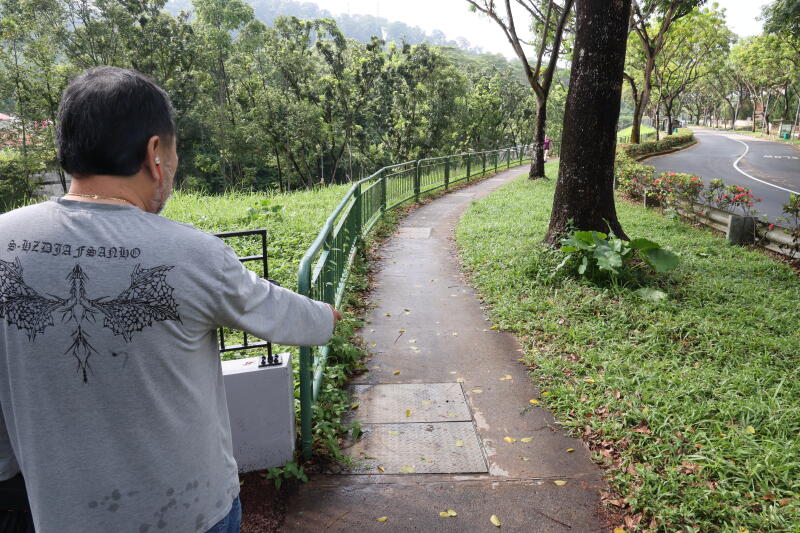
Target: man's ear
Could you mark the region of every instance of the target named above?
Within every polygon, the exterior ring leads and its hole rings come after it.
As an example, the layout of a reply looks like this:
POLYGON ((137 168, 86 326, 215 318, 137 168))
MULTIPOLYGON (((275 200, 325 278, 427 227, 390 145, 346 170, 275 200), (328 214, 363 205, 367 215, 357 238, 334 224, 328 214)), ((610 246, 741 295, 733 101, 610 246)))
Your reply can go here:
POLYGON ((159 136, 152 136, 147 142, 145 158, 143 166, 147 171, 152 180, 156 182, 163 180, 163 174, 160 167, 162 163, 160 159, 159 152, 161 148, 161 140, 159 136))

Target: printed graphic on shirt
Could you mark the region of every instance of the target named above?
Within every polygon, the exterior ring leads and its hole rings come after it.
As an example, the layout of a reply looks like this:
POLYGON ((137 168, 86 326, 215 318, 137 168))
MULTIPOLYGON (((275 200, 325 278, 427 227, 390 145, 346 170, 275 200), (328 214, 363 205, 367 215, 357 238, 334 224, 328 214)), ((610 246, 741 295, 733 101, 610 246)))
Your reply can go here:
POLYGON ((171 320, 181 321, 173 295, 174 288, 166 282, 166 275, 174 266, 162 265, 147 269, 137 264, 131 274, 128 287, 115 297, 104 296, 91 300, 85 292, 89 278, 78 263, 66 277, 69 287, 69 297, 63 298, 53 295, 43 296, 24 282, 21 262, 17 256, 14 262, 0 261, 0 319, 5 318, 9 324, 26 331, 29 341, 33 342, 38 334, 44 334, 46 328, 53 325, 53 315, 60 311, 62 322, 75 324, 71 342, 65 353, 74 356, 77 362, 77 370, 84 382, 88 382, 87 371, 91 372, 88 359, 96 352, 89 340, 90 336, 85 329, 95 323, 97 314, 102 314, 104 318, 102 326, 123 337, 126 343, 131 343, 133 333, 160 321, 171 320))

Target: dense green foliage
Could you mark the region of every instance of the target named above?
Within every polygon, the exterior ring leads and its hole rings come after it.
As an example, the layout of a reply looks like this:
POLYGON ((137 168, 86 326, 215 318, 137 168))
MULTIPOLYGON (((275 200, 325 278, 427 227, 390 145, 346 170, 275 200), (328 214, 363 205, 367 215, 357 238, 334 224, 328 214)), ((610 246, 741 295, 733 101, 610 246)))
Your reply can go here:
POLYGON ((7 211, 29 202, 33 196, 37 184, 36 180, 28 179, 31 175, 44 170, 44 165, 34 160, 26 161, 19 153, 10 151, 0 151, 0 199, 0 213, 7 211))
POLYGON ((230 189, 288 190, 320 183, 340 183, 364 176, 390 163, 462 151, 488 149, 530 142, 535 104, 516 67, 493 56, 475 56, 449 48, 386 42, 374 37, 366 43, 347 39, 333 20, 278 17, 270 27, 255 18, 253 7, 241 0, 193 0, 192 13, 170 14, 162 9, 166 0, 131 2, 71 0, 1 0, 0 9, 0 99, 17 118, 9 139, 25 152, 40 151, 53 166, 53 133, 59 96, 71 77, 84 69, 103 64, 132 68, 148 74, 170 93, 177 113, 180 164, 178 180, 191 188, 215 193, 230 189))
POLYGON ((553 182, 518 180, 472 206, 457 229, 457 238, 467 265, 495 323, 514 332, 523 343, 531 374, 542 391, 541 400, 566 426, 589 441, 597 461, 610 467, 607 474, 621 497, 617 503, 647 530, 668 532, 767 531, 800 531, 800 441, 796 438, 800 430, 800 340, 795 302, 800 298, 800 285, 793 270, 755 251, 729 246, 719 237, 622 201, 617 209, 628 233, 650 237, 681 255, 679 267, 666 274, 633 276, 617 286, 606 287, 569 274, 550 275, 563 254, 541 244, 552 204, 553 182), (666 292, 666 300, 642 298, 635 290, 645 287, 666 292))

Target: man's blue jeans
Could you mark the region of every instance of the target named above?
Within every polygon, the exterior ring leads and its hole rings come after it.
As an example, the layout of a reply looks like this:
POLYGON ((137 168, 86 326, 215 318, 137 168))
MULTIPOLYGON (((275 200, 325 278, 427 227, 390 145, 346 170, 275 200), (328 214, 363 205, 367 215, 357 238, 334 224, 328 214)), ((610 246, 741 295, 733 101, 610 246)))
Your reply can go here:
POLYGON ((240 528, 242 512, 240 499, 238 496, 233 502, 230 513, 206 532, 208 533, 240 533, 240 528))

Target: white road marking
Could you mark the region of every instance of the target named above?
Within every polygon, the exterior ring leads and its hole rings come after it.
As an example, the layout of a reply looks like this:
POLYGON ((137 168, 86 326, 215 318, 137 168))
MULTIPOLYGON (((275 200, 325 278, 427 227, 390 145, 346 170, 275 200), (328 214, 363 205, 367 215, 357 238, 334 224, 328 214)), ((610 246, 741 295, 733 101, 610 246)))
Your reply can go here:
POLYGON ((729 138, 744 145, 746 149, 743 154, 740 155, 733 164, 733 168, 745 176, 753 180, 772 187, 791 193, 796 194, 800 194, 800 192, 779 186, 757 178, 749 174, 741 169, 738 165, 742 158, 746 156, 749 151, 749 145, 741 140, 730 137, 729 138))

